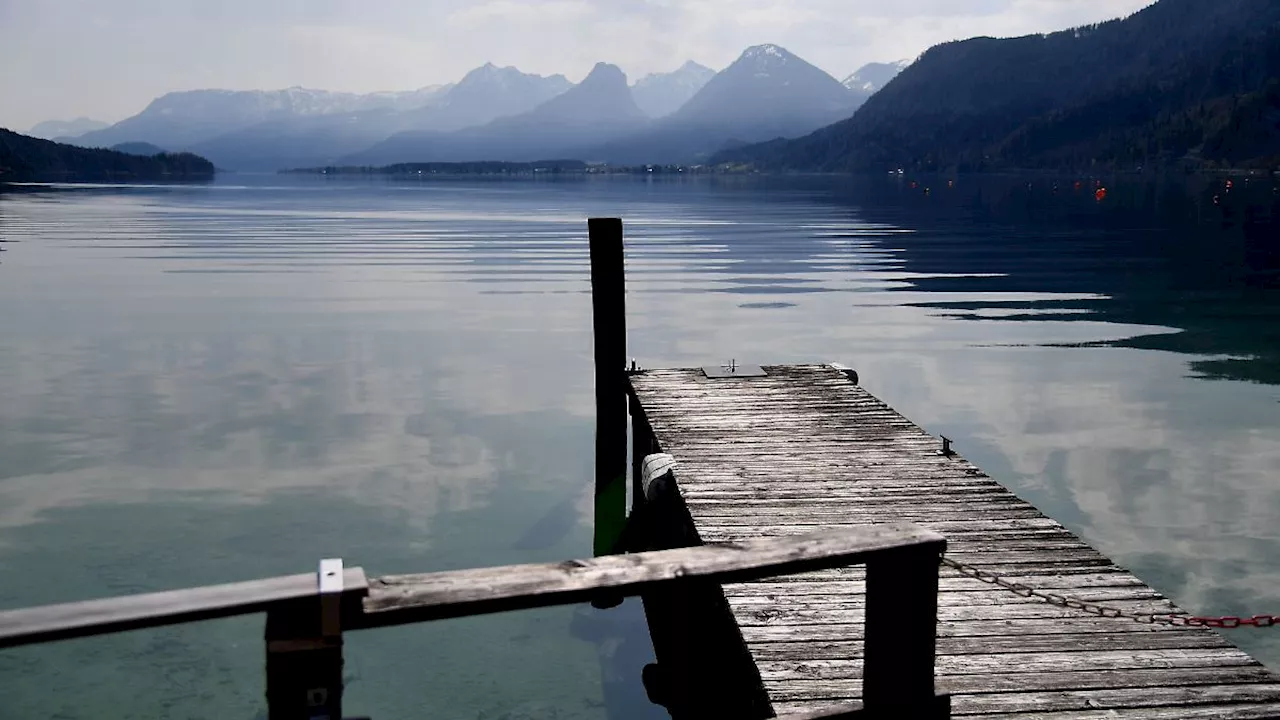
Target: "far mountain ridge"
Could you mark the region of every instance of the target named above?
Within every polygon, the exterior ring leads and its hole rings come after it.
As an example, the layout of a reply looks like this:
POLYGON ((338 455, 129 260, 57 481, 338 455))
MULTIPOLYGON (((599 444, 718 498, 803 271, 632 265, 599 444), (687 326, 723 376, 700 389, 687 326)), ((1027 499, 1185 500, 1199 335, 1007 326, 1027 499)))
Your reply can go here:
POLYGON ((912 60, 900 60, 895 62, 887 63, 872 62, 865 65, 843 80, 842 84, 853 91, 866 93, 870 95, 880 90, 911 64, 912 60))
MULTIPOLYGON (((523 132, 528 126, 561 121, 572 128, 573 150, 592 160, 626 158, 635 162, 692 161, 724 147, 778 137, 793 137, 849 114, 864 98, 841 87, 833 78, 776 45, 749 49, 724 75, 689 60, 671 73, 654 73, 628 86, 621 69, 602 63, 577 87, 562 75, 542 76, 488 63, 469 72, 456 83, 428 86, 406 92, 345 93, 297 87, 269 91, 197 90, 168 93, 152 101, 142 112, 110 127, 86 133, 76 144, 107 147, 140 141, 173 151, 193 151, 210 158, 222 169, 262 171, 334 164, 378 147, 379 154, 399 146, 425 152, 427 147, 449 146, 446 137, 461 133, 447 154, 456 160, 513 159, 494 155, 502 148, 524 151, 551 140, 549 128, 539 128, 537 141, 523 144, 495 139, 502 133, 523 132), (497 121, 535 112, 517 123, 480 130, 497 121), (601 92, 568 94, 573 88, 600 82, 601 92), (640 137, 655 129, 671 133, 654 144, 640 137), (711 85, 720 86, 719 99, 696 100, 711 85), (761 62, 772 71, 743 71, 742 62, 761 62), (716 114, 720 103, 736 103, 741 110, 716 114), (477 137, 490 139, 488 147, 472 147, 477 137), (482 156, 458 156, 461 150, 483 152, 482 156), (584 102, 595 106, 557 111, 584 102), (541 107, 564 94, 567 100, 541 107), (618 145, 626 137, 643 141, 618 145)), ((377 157, 378 164, 430 159, 383 154, 377 157)))
POLYGON ((376 108, 381 103, 392 106, 406 98, 414 98, 414 102, 428 103, 441 88, 425 88, 405 93, 380 93, 365 95, 312 89, 294 86, 276 91, 208 89, 171 92, 153 100, 142 112, 107 128, 87 133, 77 139, 77 143, 86 146, 106 147, 124 142, 149 142, 162 147, 185 149, 197 143, 265 121, 316 116, 376 108))
POLYGON ((765 44, 748 48, 734 63, 711 79, 703 88, 671 117, 672 122, 698 125, 717 124, 739 134, 755 135, 755 128, 763 124, 773 125, 786 132, 805 132, 852 113, 861 100, 829 74, 777 45, 765 44))
POLYGON ((51 140, 62 138, 75 138, 89 132, 109 127, 109 123, 81 116, 73 120, 66 121, 58 120, 48 120, 37 124, 27 131, 28 136, 51 140))
POLYGON ((324 92, 290 88, 277 102, 277 111, 245 113, 256 120, 247 124, 236 119, 225 123, 221 131, 169 146, 192 150, 211 158, 221 167, 242 170, 272 171, 290 167, 329 164, 346 155, 371 146, 395 134, 411 129, 456 130, 528 110, 570 87, 563 75, 544 77, 488 64, 472 71, 456 84, 432 86, 408 93, 374 93, 366 95, 329 94, 327 106, 318 102, 302 103, 294 101, 301 95, 324 92), (407 97, 415 97, 412 107, 401 110, 394 102, 404 103, 407 97))
POLYGON ((625 73, 615 65, 599 62, 583 81, 525 113, 495 120, 488 124, 451 133, 413 131, 397 134, 363 152, 345 158, 342 164, 376 165, 403 162, 526 161, 549 157, 569 157, 564 153, 569 149, 606 141, 634 132, 647 125, 649 120, 634 102, 625 73))
POLYGON ((829 74, 777 45, 767 44, 747 48, 731 66, 717 74, 677 111, 657 121, 644 132, 580 151, 583 157, 624 164, 704 163, 714 152, 729 147, 781 137, 797 137, 852 114, 867 97, 849 90, 829 74))
POLYGON ((632 86, 632 95, 637 105, 650 117, 657 118, 664 117, 678 110, 715 76, 716 71, 690 60, 677 69, 667 73, 651 73, 636 81, 632 86))
POLYGON ((408 114, 402 124, 405 129, 447 132, 486 124, 499 118, 516 115, 531 110, 546 101, 570 89, 573 85, 561 74, 545 77, 540 75, 524 73, 513 67, 498 67, 490 62, 468 73, 434 102, 408 114))

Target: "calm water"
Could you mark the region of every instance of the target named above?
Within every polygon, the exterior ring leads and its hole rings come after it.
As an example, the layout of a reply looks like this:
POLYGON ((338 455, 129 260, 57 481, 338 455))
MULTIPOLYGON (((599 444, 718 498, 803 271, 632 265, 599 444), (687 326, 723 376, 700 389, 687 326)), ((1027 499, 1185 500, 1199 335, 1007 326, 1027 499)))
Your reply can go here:
MULTIPOLYGON (((911 187, 909 179, 404 183, 228 177, 211 186, 77 189, 0 194, 0 608, 309 571, 321 557, 340 556, 375 575, 589 556, 593 417, 585 217, 621 214, 627 221, 631 353, 645 366, 839 361, 857 367, 868 388, 931 431, 953 437, 960 452, 1191 610, 1208 614, 1280 612, 1280 208, 1270 182, 1113 181, 1106 202, 1066 180, 970 179, 911 187)), ((609 612, 569 608, 350 635, 348 713, 385 718, 656 718, 637 681, 651 654, 637 602, 609 612)), ((252 618, 0 652, 0 718, 260 718, 261 619, 252 618)), ((1280 670, 1280 642, 1242 631, 1231 636, 1280 670)))

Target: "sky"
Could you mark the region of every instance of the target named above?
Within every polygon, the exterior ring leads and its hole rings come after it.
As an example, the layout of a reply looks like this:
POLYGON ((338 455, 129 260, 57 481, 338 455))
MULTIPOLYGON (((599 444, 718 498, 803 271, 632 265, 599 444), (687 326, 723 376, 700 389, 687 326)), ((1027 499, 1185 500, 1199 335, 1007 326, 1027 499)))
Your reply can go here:
POLYGON ((22 131, 43 120, 88 117, 113 122, 140 112, 152 99, 169 91, 203 88, 270 89, 298 86, 346 91, 404 90, 457 80, 470 69, 491 62, 541 74, 562 73, 577 82, 599 61, 615 62, 632 77, 675 69, 688 58, 721 70, 749 45, 778 43, 842 80, 866 62, 913 58, 936 43, 982 35, 1009 36, 1051 31, 1130 14, 1152 0, 474 0, 0 0, 0 126, 22 131))

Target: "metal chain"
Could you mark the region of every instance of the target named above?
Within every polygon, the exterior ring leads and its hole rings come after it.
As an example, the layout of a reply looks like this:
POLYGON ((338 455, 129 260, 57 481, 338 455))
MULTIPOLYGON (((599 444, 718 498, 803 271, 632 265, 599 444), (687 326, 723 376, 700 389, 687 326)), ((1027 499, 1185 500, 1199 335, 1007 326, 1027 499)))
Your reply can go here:
POLYGON ((1209 617, 1191 616, 1184 613, 1146 613, 1129 611, 1034 588, 988 571, 951 560, 944 557, 941 562, 967 577, 998 586, 1026 598, 1034 598, 1055 606, 1073 609, 1105 618, 1125 618, 1139 623, 1185 627, 1207 627, 1229 629, 1244 627, 1270 627, 1280 624, 1280 615, 1256 615, 1248 618, 1232 616, 1209 617))

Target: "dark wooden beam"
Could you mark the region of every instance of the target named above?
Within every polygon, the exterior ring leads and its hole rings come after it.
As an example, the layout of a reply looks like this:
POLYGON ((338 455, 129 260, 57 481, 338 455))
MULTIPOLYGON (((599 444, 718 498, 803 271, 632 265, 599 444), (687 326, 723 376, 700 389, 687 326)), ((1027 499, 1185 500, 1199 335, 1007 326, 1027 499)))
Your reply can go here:
POLYGON ((602 592, 616 596, 637 595, 668 583, 699 581, 731 583, 868 562, 882 553, 908 547, 937 556, 945 549, 945 539, 934 532, 908 524, 884 524, 827 531, 801 536, 779 537, 557 563, 537 564, 386 577, 370 581, 362 618, 354 619, 352 627, 376 627, 590 601, 602 592))
MULTIPOLYGON (((0 648, 23 645, 263 612, 279 604, 318 596, 317 574, 308 573, 259 580, 30 608, 0 612, 0 648)), ((344 601, 363 596, 368 588, 363 569, 351 568, 344 572, 344 601)))
POLYGON ((627 426, 626 405, 626 329, 623 230, 622 220, 617 218, 594 218, 588 219, 593 317, 596 413, 594 555, 599 556, 619 553, 618 544, 626 519, 627 426))
POLYGON ((935 667, 939 572, 942 548, 916 546, 899 548, 882 553, 868 560, 866 575, 866 606, 863 685, 863 702, 868 710, 882 717, 949 717, 949 704, 943 713, 933 705, 935 694, 935 667))

